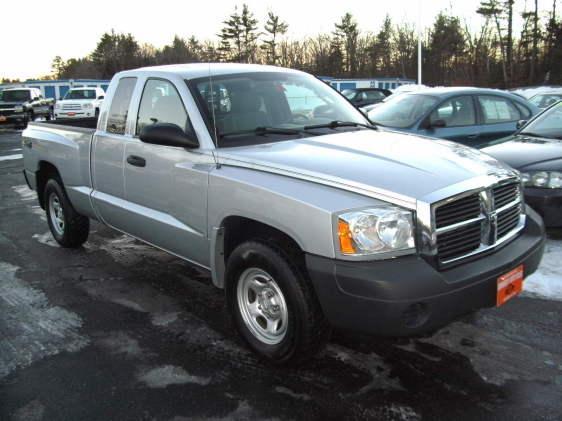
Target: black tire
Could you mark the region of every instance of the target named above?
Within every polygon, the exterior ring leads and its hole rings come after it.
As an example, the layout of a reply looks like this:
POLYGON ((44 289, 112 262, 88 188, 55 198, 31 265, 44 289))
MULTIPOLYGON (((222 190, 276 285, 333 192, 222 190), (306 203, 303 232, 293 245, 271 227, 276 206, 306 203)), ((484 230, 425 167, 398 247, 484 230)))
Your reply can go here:
POLYGON ((79 247, 87 240, 89 233, 89 218, 78 214, 68 199, 62 183, 59 178, 50 178, 46 183, 44 191, 45 208, 47 215, 47 219, 50 230, 54 238, 62 247, 69 248, 75 248, 79 247), (55 197, 62 211, 62 216, 60 219, 64 222, 63 227, 55 227, 56 223, 51 204, 51 200, 55 201, 55 197))
POLYGON ((237 330, 248 345, 261 358, 276 365, 293 365, 304 362, 312 357, 323 348, 329 337, 331 329, 323 314, 312 285, 300 269, 281 248, 271 243, 259 240, 242 243, 231 254, 228 260, 226 272, 226 292, 227 304, 232 315, 237 330), (278 344, 268 344, 259 339, 250 329, 244 320, 238 300, 237 291, 241 277, 249 268, 257 268, 269 273, 281 291, 286 302, 288 321, 283 339, 278 344))
POLYGON ((96 108, 95 111, 95 118, 97 119, 99 118, 99 114, 100 112, 99 108, 96 108))
POLYGON ((46 121, 50 121, 52 119, 54 111, 52 108, 49 108, 49 110, 46 116, 45 117, 46 121))

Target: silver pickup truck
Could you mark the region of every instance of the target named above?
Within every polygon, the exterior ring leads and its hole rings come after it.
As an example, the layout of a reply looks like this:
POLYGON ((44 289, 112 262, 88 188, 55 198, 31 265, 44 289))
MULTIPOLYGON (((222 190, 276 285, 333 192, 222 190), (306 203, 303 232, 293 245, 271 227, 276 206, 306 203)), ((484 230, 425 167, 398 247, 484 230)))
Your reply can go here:
POLYGON ((36 190, 54 238, 64 247, 78 247, 87 240, 91 218, 209 270, 214 284, 225 291, 226 303, 241 337, 264 359, 281 364, 305 360, 321 348, 333 327, 381 335, 400 336, 426 334, 475 309, 500 305, 521 291, 524 277, 536 270, 544 249, 544 226, 539 216, 523 203, 519 173, 482 153, 455 143, 394 132, 375 127, 342 96, 323 82, 303 72, 266 66, 230 64, 194 64, 146 68, 118 73, 111 82, 98 119, 33 123, 22 134, 27 185, 36 190))

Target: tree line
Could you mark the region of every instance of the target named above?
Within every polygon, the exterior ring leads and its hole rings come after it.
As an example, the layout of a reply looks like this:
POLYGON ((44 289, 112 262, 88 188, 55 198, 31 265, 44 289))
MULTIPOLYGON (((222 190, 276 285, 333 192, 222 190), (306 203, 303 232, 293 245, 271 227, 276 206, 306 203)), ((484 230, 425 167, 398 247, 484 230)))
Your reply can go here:
MULTIPOLYGON (((93 78, 110 79, 116 72, 141 66, 195 62, 232 62, 272 64, 303 70, 316 75, 357 78, 366 77, 399 77, 415 79, 417 74, 417 31, 412 24, 394 22, 387 14, 377 32, 361 32, 353 14, 347 13, 335 23, 332 32, 301 39, 290 38, 290 23, 270 11, 262 25, 245 3, 227 16, 214 40, 201 40, 193 36, 185 38, 176 35, 170 44, 160 48, 136 40, 133 35, 111 32, 103 34, 92 53, 85 57, 63 60, 59 55, 53 60, 51 78, 61 79, 76 78, 93 78)), ((552 0, 550 10, 539 10, 538 0, 482 0, 476 12, 482 17, 482 25, 476 30, 470 30, 467 24, 450 12, 441 12, 436 16, 432 25, 422 34, 424 83, 432 85, 467 85, 509 88, 514 86, 562 83, 562 23, 557 14, 557 0, 552 0), (517 31, 513 25, 518 13, 523 23, 517 31)))

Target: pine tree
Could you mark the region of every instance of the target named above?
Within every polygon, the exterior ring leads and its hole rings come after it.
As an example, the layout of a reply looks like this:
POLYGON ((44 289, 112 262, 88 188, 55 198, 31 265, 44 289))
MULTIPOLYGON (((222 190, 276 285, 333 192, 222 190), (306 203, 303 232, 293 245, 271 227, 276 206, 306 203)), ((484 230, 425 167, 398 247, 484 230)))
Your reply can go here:
POLYGON ((269 38, 263 41, 262 49, 265 51, 266 57, 266 63, 269 64, 275 65, 279 57, 277 53, 277 40, 278 36, 283 35, 288 31, 288 23, 281 21, 279 16, 270 11, 268 14, 268 19, 265 24, 264 28, 266 32, 269 36, 269 38))

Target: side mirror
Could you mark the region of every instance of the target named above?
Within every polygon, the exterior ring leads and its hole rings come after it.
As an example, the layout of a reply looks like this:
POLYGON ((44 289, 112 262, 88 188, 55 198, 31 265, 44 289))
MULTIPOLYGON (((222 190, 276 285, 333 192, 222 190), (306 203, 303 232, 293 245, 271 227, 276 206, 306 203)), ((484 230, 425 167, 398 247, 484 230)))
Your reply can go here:
POLYGON ((143 128, 140 134, 140 140, 146 143, 168 146, 191 148, 195 148, 199 147, 199 142, 193 133, 187 133, 176 124, 168 123, 153 123, 155 124, 148 125, 143 128))
POLYGON ((105 96, 101 95, 97 97, 98 100, 102 100, 105 98, 103 97, 105 96))
POLYGON ((517 129, 521 129, 528 121, 529 120, 519 120, 518 122, 517 120, 516 127, 517 129))
POLYGON ((429 127, 432 128, 442 128, 446 127, 446 121, 442 119, 436 119, 438 120, 430 121, 429 123, 429 127))
POLYGON ((61 98, 60 96, 58 100, 60 101, 64 100, 63 99, 62 95, 61 98))

